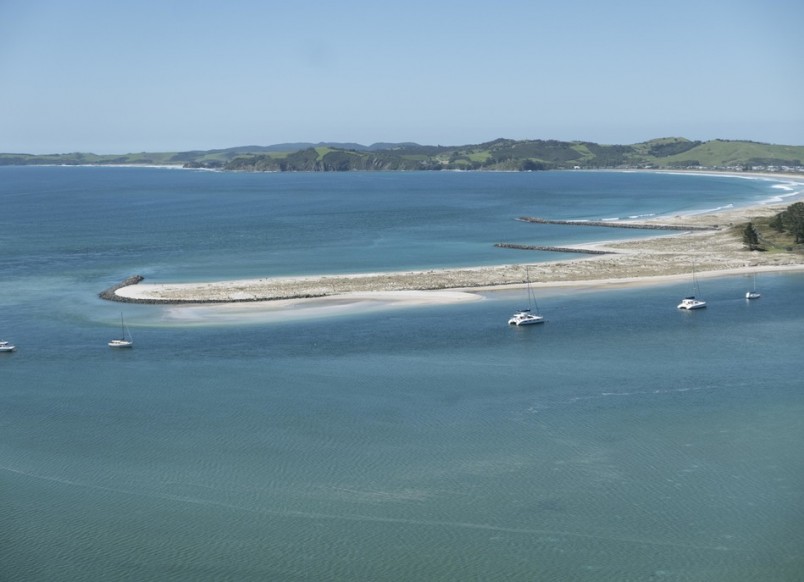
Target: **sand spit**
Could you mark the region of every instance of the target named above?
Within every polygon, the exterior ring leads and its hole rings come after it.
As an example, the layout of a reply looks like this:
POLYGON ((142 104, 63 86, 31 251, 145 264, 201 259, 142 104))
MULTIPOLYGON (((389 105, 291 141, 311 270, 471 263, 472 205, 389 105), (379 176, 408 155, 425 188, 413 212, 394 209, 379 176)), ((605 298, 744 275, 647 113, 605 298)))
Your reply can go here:
MULTIPOLYGON (((114 290, 115 301, 168 304, 226 303, 344 297, 360 293, 393 293, 407 291, 484 291, 525 284, 526 280, 525 264, 534 287, 625 285, 649 284, 690 276, 693 262, 697 274, 702 277, 775 270, 804 270, 804 253, 749 252, 744 249, 740 235, 728 228, 757 217, 770 216, 786 208, 790 204, 773 204, 657 219, 655 223, 703 226, 718 226, 717 230, 697 230, 639 240, 613 241, 574 246, 580 248, 614 253, 554 262, 528 263, 528 251, 512 250, 512 256, 522 259, 519 263, 485 267, 327 276, 269 278, 201 283, 161 284, 139 283, 114 290)), ((422 298, 419 293, 415 299, 420 302, 422 298)))

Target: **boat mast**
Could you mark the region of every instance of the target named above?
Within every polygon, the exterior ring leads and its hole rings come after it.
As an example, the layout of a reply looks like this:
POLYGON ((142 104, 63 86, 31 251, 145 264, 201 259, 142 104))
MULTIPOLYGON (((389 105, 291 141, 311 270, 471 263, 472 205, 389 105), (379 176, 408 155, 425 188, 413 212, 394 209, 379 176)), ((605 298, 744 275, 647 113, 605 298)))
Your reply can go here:
POLYGON ((531 281, 529 275, 529 268, 526 264, 527 293, 528 297, 528 309, 534 311, 538 315, 539 313, 538 306, 536 302, 535 295, 532 288, 531 281))

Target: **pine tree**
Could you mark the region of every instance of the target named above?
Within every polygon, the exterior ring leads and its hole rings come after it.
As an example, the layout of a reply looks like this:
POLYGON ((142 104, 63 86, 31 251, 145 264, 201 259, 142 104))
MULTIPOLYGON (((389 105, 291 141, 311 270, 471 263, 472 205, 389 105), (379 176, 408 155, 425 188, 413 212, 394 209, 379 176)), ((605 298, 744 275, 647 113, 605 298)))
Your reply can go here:
POLYGON ((758 234, 756 230, 750 221, 745 227, 743 234, 743 243, 747 246, 748 250, 759 250, 759 241, 758 234))
POLYGON ((789 232, 794 238, 796 244, 804 242, 804 202, 797 202, 788 207, 788 208, 775 216, 770 222, 770 226, 781 232, 789 232))

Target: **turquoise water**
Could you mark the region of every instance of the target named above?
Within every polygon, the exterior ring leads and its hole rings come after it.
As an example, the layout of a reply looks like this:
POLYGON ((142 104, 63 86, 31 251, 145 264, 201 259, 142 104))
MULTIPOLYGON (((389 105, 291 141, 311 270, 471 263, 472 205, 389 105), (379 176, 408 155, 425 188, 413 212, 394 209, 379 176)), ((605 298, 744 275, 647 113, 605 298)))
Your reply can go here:
MULTIPOLYGON (((642 174, 431 174, 339 175, 331 179, 354 200, 343 207, 318 190, 330 181, 318 175, 236 175, 156 170, 53 168, 0 168, 3 203, 0 238, 15 243, 0 261, 0 335, 20 346, 0 359, 0 580, 37 580, 797 580, 804 569, 801 348, 804 343, 804 274, 759 275, 760 301, 742 299, 750 280, 742 276, 701 281, 709 309, 688 314, 674 308, 688 284, 605 291, 539 294, 546 325, 520 330, 504 323, 521 301, 521 292, 494 292, 478 302, 273 323, 182 325, 165 317, 165 307, 122 305, 137 344, 133 351, 112 351, 104 344, 115 332, 121 306, 97 300, 96 292, 126 275, 147 268, 156 279, 250 276, 260 270, 251 261, 258 251, 281 257, 284 243, 301 259, 276 271, 316 272, 324 256, 352 256, 346 271, 409 267, 427 259, 422 246, 457 240, 432 266, 462 264, 469 251, 520 227, 518 196, 537 197, 558 216, 563 179, 569 192, 596 199, 567 209, 560 217, 608 217, 692 210, 769 198, 774 182, 663 176, 654 202, 642 174), (249 223, 260 180, 278 181, 277 191, 318 199, 316 245, 293 246, 312 234, 307 204, 277 205, 268 222, 295 225, 278 238, 249 223), (363 203, 374 217, 352 231, 346 227, 363 203), (410 207, 403 227, 393 223, 401 192, 410 207), (435 206, 448 209, 427 228, 414 228, 435 206), (379 243, 376 251, 362 244, 384 234, 401 244, 379 243), (454 219, 466 216, 472 236, 458 235, 454 219), (325 240, 342 241, 340 252, 315 246, 325 240), (228 252, 227 265, 203 270, 228 252), (412 251, 407 257, 394 254, 399 245, 412 251), (701 198, 711 186, 716 200, 701 198)), ((551 230, 551 245, 570 240, 551 230)))
POLYGON ((594 172, 458 173, 232 174, 159 169, 63 167, 0 168, 3 214, 0 218, 0 243, 16 248, 12 256, 3 257, 4 270, 13 277, 53 275, 52 263, 93 281, 140 273, 152 280, 192 280, 294 274, 363 272, 496 264, 556 259, 556 254, 529 254, 493 247, 496 242, 555 245, 656 233, 522 223, 514 219, 522 215, 564 219, 601 219, 681 213, 747 203, 803 191, 801 183, 792 190, 775 181, 714 177, 594 172))

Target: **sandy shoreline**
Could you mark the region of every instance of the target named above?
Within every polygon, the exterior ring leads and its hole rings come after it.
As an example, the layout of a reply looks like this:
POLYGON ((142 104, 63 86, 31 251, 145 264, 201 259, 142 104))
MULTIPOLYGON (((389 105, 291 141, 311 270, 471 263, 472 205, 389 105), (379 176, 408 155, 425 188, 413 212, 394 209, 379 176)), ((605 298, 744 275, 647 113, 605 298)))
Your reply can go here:
POLYGON ((713 231, 683 231, 679 234, 663 234, 648 239, 611 241, 572 246, 617 253, 550 262, 528 263, 529 251, 511 250, 512 256, 521 262, 496 266, 363 274, 268 278, 200 283, 162 284, 141 283, 117 289, 114 295, 122 301, 172 304, 278 302, 327 299, 331 306, 335 300, 350 302, 372 300, 388 304, 457 301, 464 300, 461 295, 522 286, 526 281, 526 264, 533 287, 595 287, 657 284, 690 277, 692 262, 699 277, 721 276, 763 271, 804 270, 804 253, 750 252, 744 249, 740 236, 729 231, 729 225, 740 224, 757 217, 773 215, 786 208, 792 201, 689 215, 657 218, 646 222, 721 227, 713 231))

